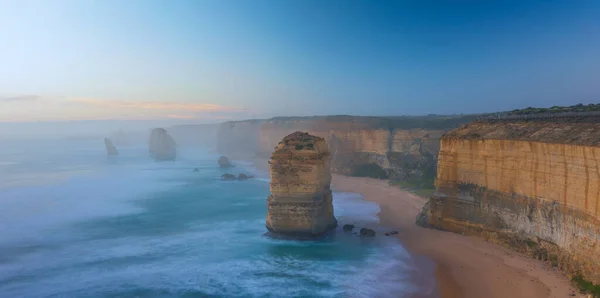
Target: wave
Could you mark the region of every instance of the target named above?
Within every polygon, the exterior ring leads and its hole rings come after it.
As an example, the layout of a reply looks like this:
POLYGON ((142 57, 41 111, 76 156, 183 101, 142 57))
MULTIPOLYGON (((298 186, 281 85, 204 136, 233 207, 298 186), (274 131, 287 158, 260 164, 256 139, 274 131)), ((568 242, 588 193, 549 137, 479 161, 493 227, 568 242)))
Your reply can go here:
MULTIPOLYGON (((265 237, 265 199, 268 195, 267 177, 257 175, 256 183, 224 183, 218 180, 224 170, 218 168, 215 156, 200 152, 182 152, 182 158, 175 162, 154 162, 141 155, 143 148, 122 150, 124 156, 108 161, 105 156, 82 163, 91 171, 45 185, 1 189, 0 215, 0 297, 45 297, 49 296, 78 297, 132 296, 143 297, 179 297, 187 295, 222 297, 394 297, 416 291, 411 279, 415 265, 410 255, 394 237, 363 238, 339 231, 331 239, 320 241, 287 241, 265 237)), ((354 193, 334 192, 335 213, 340 223, 354 222, 377 228, 379 206, 354 193)), ((239 164, 235 171, 255 173, 250 164, 239 164)), ((73 159, 65 159, 60 166, 69 167, 73 159)), ((105 154, 85 149, 86 154, 105 154)))

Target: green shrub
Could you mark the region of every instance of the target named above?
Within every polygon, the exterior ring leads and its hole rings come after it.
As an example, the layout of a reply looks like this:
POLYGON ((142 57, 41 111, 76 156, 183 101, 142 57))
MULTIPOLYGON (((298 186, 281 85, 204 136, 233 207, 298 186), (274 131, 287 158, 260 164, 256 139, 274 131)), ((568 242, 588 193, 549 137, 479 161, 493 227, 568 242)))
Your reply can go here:
POLYGON ((578 275, 579 276, 575 276, 572 280, 580 290, 591 295, 596 298, 600 298, 600 285, 595 285, 591 282, 584 280, 582 276, 578 275))

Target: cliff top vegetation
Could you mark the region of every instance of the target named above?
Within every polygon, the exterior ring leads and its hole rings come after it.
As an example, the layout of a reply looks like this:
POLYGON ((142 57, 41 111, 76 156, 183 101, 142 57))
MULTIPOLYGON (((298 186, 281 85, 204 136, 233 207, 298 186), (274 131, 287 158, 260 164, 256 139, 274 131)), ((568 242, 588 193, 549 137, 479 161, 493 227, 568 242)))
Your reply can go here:
POLYGON ((534 114, 557 113, 580 112, 600 112, 600 104, 592 104, 584 105, 580 103, 580 104, 569 106, 553 106, 549 108, 540 108, 528 107, 524 109, 516 109, 511 111, 506 114, 510 115, 530 115, 534 114))
POLYGON ((475 122, 464 125, 459 128, 444 134, 443 139, 452 138, 480 140, 490 139, 522 140, 526 141, 552 143, 558 143, 589 146, 600 146, 600 131, 597 123, 578 123, 543 121, 544 122, 528 121, 521 121, 517 122, 505 121, 497 121, 493 122, 475 122))

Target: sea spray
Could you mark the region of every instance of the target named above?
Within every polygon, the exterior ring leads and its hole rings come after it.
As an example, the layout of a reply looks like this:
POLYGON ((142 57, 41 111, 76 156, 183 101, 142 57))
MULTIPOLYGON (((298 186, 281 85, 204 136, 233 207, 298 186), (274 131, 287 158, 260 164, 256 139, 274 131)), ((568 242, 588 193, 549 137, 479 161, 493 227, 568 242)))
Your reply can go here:
MULTIPOLYGON (((366 239, 339 231, 328 241, 285 241, 264 237, 265 198, 268 193, 267 175, 244 181, 222 182, 219 177, 225 172, 216 163, 217 155, 199 151, 182 149, 176 162, 155 162, 148 158, 143 147, 122 147, 117 160, 106 160, 104 148, 96 142, 82 140, 44 151, 31 151, 9 166, 27 166, 15 172, 43 175, 55 171, 69 172, 64 179, 48 183, 18 184, 0 188, 0 225, 3 236, 0 241, 0 297, 104 297, 109 296, 132 297, 179 297, 187 295, 226 297, 396 297, 414 292, 413 273, 415 269, 410 256, 395 238, 382 236, 366 239), (74 173, 64 169, 86 170, 74 173)), ((379 207, 356 194, 334 193, 335 212, 341 223, 352 222, 376 228, 379 207)), ((238 162, 235 171, 254 174, 258 171, 238 162)), ((10 155, 0 156, 0 160, 13 162, 10 155)))

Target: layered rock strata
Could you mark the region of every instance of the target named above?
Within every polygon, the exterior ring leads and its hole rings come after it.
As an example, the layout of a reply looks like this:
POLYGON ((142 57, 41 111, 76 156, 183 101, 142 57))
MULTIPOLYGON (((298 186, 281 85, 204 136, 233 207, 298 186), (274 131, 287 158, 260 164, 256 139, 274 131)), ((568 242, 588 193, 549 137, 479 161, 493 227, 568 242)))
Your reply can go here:
POLYGON ((218 152, 231 157, 249 158, 260 157, 269 157, 273 149, 283 137, 296 131, 304 131, 310 134, 324 138, 328 144, 332 160, 332 172, 347 175, 359 175, 361 166, 374 164, 381 168, 389 178, 397 180, 427 180, 428 184, 432 184, 437 163, 437 154, 439 150, 439 140, 443 133, 475 119, 475 116, 433 116, 411 117, 370 117, 348 116, 325 116, 321 117, 286 117, 263 120, 255 120, 228 122, 221 125, 218 134, 218 152))
POLYGON ((499 122, 477 122, 466 125, 445 135, 441 141, 436 183, 437 191, 426 205, 417 222, 421 225, 469 235, 480 236, 547 261, 573 275, 579 275, 595 283, 600 283, 600 133, 597 123, 515 122, 499 122))
POLYGON ((176 158, 176 144, 174 140, 168 133, 165 129, 161 128, 156 128, 151 131, 149 142, 149 153, 151 157, 158 161, 175 160, 176 158))
POLYGON ((331 178, 330 170, 331 159, 327 144, 323 138, 300 132, 294 132, 284 138, 276 147, 269 162, 271 179, 270 188, 271 194, 268 198, 268 212, 266 222, 267 229, 273 232, 290 235, 302 235, 315 236, 320 235, 337 226, 332 203, 332 192, 330 188, 331 178))

